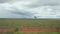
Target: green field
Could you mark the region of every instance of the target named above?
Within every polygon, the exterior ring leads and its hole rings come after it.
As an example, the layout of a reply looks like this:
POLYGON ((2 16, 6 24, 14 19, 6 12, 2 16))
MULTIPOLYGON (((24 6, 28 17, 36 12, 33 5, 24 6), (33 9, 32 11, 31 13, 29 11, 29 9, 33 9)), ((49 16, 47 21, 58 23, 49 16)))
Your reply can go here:
MULTIPOLYGON (((58 30, 60 29, 60 19, 13 19, 11 18, 11 19, 8 18, 8 19, 7 18, 0 18, 0 27, 16 27, 16 28, 22 28, 22 27, 48 27, 48 28, 56 28, 58 30)), ((39 32, 37 34, 58 34, 58 32, 43 32, 43 33, 39 32)), ((13 34, 9 32, 7 33, 6 34, 13 34)), ((16 34, 22 34, 18 32, 16 34)), ((30 32, 29 34, 32 34, 32 32, 30 32)), ((2 32, 1 32, 2 33, 2 32)), ((5 34, 5 33, 4 33, 5 34)), ((22 33, 23 34, 23 33, 22 33)), ((34 33, 33 34, 34 34, 34 33)))
POLYGON ((38 33, 31 32, 27 33, 21 32, 16 32, 16 34, 60 34, 60 33, 54 32, 36 32, 38 33))
POLYGON ((56 19, 34 19, 36 20, 32 19, 28 20, 30 19, 0 19, 0 26, 13 27, 56 27, 56 26, 60 27, 60 20, 56 19))
POLYGON ((23 20, 25 19, 20 20, 22 19, 18 20, 20 19, 2 19, 1 17, 0 22, 0 26, 13 27, 58 27, 56 26, 60 27, 60 20, 56 19, 34 19, 36 20, 32 19, 28 20, 30 19, 23 20))
POLYGON ((60 33, 54 32, 36 32, 38 33, 31 32, 27 33, 21 32, 14 32, 16 33, 12 32, 3 32, 5 33, 0 32, 0 34, 60 34, 60 33))

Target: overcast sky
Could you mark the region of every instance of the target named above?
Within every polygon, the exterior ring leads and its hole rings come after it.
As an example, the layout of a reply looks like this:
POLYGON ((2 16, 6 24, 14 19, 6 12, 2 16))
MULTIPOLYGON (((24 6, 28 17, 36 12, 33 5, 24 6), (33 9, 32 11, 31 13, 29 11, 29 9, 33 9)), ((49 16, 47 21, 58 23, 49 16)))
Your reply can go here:
POLYGON ((37 16, 39 18, 60 18, 60 0, 0 0, 0 18, 34 18, 32 17, 37 16))

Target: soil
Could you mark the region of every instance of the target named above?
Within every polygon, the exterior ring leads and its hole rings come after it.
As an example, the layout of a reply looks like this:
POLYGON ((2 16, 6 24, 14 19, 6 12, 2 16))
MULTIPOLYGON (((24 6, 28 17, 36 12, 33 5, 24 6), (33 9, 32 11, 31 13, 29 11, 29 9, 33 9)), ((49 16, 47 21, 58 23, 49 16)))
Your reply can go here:
POLYGON ((7 27, 0 27, 0 32, 14 32, 15 30, 15 28, 11 27, 13 28, 7 27))
POLYGON ((20 28, 19 31, 26 32, 56 32, 58 30, 54 28, 38 28, 32 27, 34 28, 20 28))

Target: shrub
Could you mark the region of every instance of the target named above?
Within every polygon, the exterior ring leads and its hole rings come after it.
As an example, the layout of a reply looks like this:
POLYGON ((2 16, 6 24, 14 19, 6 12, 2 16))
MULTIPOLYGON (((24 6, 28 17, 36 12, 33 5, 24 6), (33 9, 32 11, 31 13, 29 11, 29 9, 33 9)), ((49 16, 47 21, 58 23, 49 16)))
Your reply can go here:
POLYGON ((25 34, 22 32, 17 32, 14 34, 25 34))

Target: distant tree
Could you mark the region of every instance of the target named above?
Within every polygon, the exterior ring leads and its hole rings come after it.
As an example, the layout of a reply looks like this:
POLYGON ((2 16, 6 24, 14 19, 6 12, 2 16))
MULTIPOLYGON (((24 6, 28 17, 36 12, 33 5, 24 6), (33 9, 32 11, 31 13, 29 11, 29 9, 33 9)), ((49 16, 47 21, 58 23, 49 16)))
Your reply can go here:
POLYGON ((17 26, 15 32, 18 32, 18 29, 17 26))
POLYGON ((55 29, 56 28, 58 33, 60 33, 59 31, 60 29, 60 21, 56 21, 55 25, 55 29))
POLYGON ((35 17, 34 15, 34 19, 37 19, 36 15, 35 17))
POLYGON ((55 27, 57 30, 57 32, 59 32, 60 26, 59 24, 56 24, 55 27))

